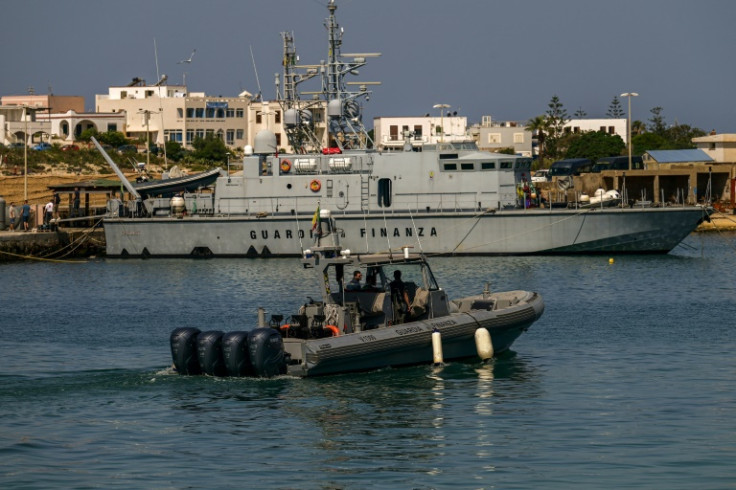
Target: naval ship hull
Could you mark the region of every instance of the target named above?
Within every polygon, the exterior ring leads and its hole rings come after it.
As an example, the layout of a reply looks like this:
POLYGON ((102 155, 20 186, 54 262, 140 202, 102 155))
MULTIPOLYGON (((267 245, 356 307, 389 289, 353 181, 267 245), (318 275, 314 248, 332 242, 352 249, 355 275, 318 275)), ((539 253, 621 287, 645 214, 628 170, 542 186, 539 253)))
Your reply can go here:
MULTIPOLYGON (((369 215, 351 214, 340 215, 341 242, 354 253, 397 250, 410 245, 418 252, 446 255, 604 254, 617 253, 669 253, 709 215, 703 207, 668 207, 663 208, 598 208, 581 210, 563 209, 500 210, 495 212, 441 212, 412 214, 396 212, 385 215, 369 215)), ((107 218, 104 222, 107 255, 113 257, 251 257, 300 256, 312 241, 310 216, 274 215, 262 216, 200 216, 133 218, 107 218)))

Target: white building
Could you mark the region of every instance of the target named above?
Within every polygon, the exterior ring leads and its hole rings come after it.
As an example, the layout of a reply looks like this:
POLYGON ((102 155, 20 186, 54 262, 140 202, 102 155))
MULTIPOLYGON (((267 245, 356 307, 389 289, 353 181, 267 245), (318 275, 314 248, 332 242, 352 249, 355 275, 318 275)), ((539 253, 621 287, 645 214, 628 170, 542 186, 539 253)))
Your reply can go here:
POLYGON ((467 117, 451 115, 445 117, 441 116, 405 117, 374 117, 374 144, 377 149, 398 149, 403 147, 405 140, 404 134, 409 134, 411 143, 415 146, 421 146, 427 144, 435 144, 439 142, 464 141, 468 139, 467 128, 467 117))
POLYGON ((475 124, 470 127, 468 131, 476 142, 479 149, 485 151, 496 152, 503 149, 513 149, 514 154, 527 157, 532 157, 533 147, 533 135, 531 131, 526 128, 524 124, 512 121, 497 122, 492 120, 491 116, 483 116, 480 124, 475 124))
POLYGON ((600 131, 612 135, 617 135, 621 137, 625 144, 627 144, 627 118, 603 118, 601 119, 572 119, 564 125, 566 132, 579 133, 593 131, 600 131))
POLYGON ((716 162, 723 163, 721 162, 736 163, 736 134, 716 134, 714 132, 705 136, 693 138, 692 141, 698 149, 702 150, 716 162))
POLYGON ((190 149, 195 138, 212 135, 222 139, 227 146, 240 149, 248 142, 246 114, 250 104, 251 94, 244 92, 235 97, 214 97, 201 93, 189 92, 185 85, 165 85, 165 77, 155 85, 147 85, 144 80, 136 78, 126 86, 109 87, 108 95, 96 95, 96 112, 120 113, 124 112, 126 116, 125 126, 122 130, 128 137, 146 139, 147 135, 152 143, 163 145, 165 141, 176 141, 190 149))

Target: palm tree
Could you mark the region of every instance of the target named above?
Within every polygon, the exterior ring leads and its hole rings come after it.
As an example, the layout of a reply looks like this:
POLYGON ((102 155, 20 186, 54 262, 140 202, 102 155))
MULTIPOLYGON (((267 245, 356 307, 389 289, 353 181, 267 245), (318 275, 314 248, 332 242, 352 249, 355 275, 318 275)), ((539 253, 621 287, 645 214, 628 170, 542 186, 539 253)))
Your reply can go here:
POLYGON ((538 149, 539 157, 541 160, 544 156, 544 148, 545 136, 548 129, 548 124, 547 119, 544 115, 540 115, 532 118, 528 120, 527 124, 527 128, 531 131, 533 135, 536 134, 538 145, 538 149))

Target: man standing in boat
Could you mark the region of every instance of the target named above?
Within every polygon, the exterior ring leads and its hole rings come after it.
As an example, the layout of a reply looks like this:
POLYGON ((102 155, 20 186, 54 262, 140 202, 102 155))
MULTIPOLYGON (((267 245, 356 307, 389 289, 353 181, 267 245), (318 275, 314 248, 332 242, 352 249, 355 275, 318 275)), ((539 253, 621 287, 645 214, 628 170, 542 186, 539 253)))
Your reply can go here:
POLYGON ((407 291, 404 283, 401 278, 402 274, 400 270, 395 270, 393 274, 395 279, 389 283, 391 296, 396 313, 395 323, 403 322, 407 313, 409 312, 410 307, 410 303, 407 291))

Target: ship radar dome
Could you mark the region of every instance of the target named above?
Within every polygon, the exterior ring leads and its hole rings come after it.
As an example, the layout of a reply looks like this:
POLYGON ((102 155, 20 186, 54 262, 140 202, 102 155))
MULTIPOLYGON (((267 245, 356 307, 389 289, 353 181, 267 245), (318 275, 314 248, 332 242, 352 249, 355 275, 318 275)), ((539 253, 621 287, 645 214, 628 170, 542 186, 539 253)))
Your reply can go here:
POLYGON ((276 153, 277 147, 277 142, 275 134, 273 132, 264 129, 258 132, 255 137, 254 148, 254 153, 259 154, 272 154, 276 153))

